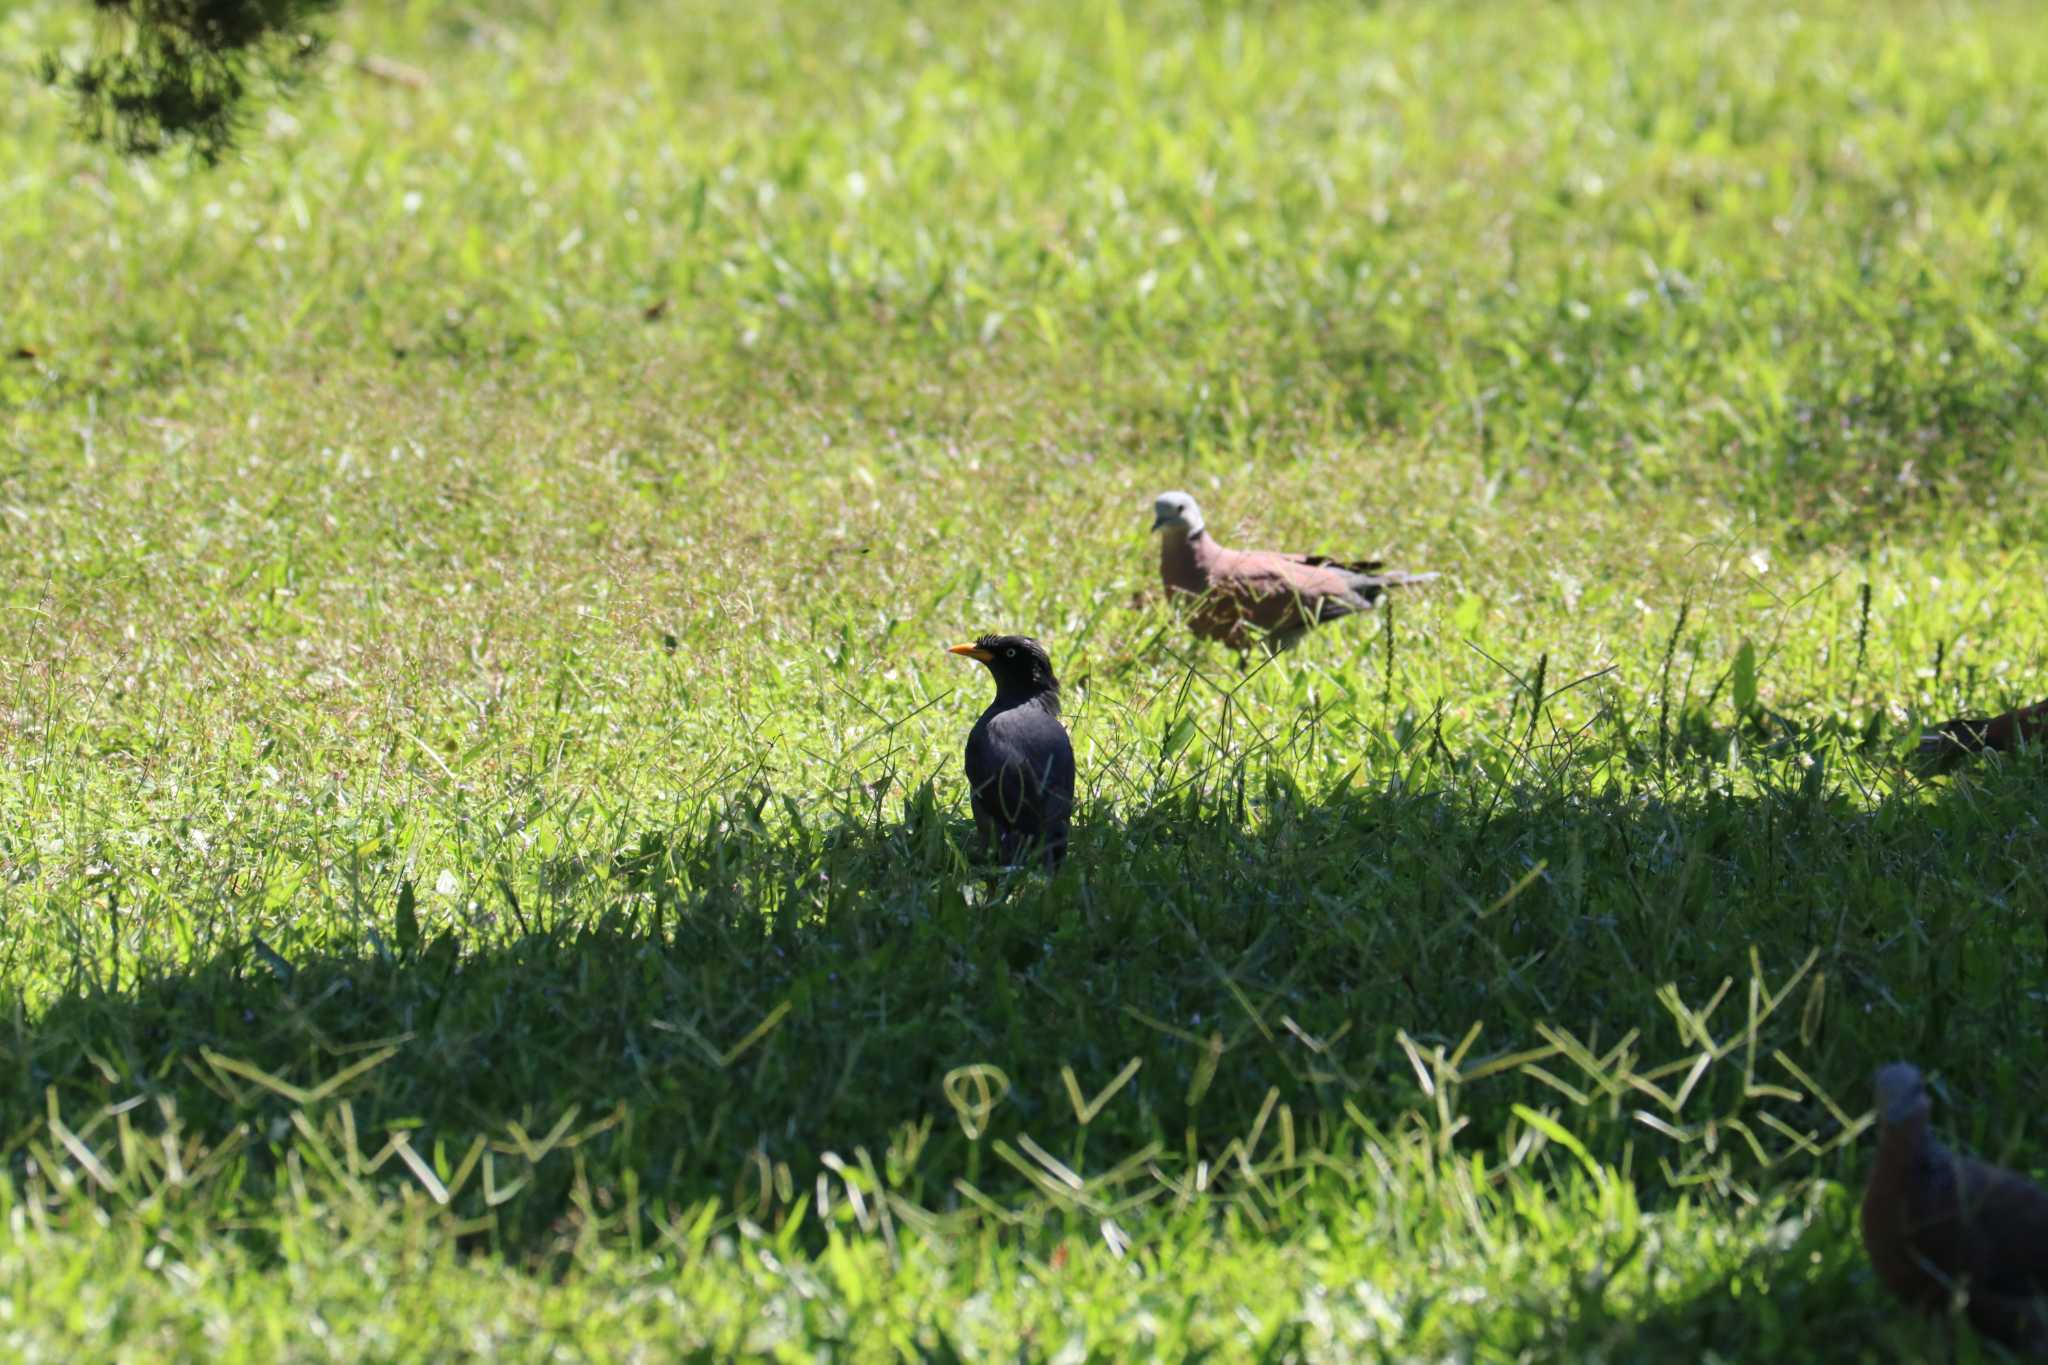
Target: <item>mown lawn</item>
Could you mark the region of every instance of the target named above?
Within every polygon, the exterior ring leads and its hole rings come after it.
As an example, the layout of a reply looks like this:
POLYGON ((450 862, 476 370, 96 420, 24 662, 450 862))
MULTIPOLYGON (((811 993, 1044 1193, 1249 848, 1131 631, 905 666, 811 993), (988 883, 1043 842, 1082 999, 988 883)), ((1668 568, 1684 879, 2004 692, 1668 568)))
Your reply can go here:
POLYGON ((1855 1240, 1871 1068, 1903 1055, 1939 1076, 1937 1124, 1970 1150, 2042 1170, 2047 773, 2029 757, 1926 784, 1901 765, 1923 721, 2048 696, 2048 30, 2030 3, 1231 3, 350 6, 314 88, 256 119, 230 162, 124 164, 80 143, 28 74, 38 52, 88 35, 76 0, 29 0, 0 14, 17 109, 0 144, 0 1080, 0 1353, 19 1358, 809 1358, 1896 1359, 1980 1348, 1883 1300, 1855 1240), (1190 489, 1225 542, 1375 554, 1444 578, 1250 673, 1175 627, 1158 593, 1151 496, 1190 489), (1042 636, 1063 675, 1082 778, 1074 854, 1054 880, 975 865, 959 756, 987 676, 943 647, 991 628, 1042 636))

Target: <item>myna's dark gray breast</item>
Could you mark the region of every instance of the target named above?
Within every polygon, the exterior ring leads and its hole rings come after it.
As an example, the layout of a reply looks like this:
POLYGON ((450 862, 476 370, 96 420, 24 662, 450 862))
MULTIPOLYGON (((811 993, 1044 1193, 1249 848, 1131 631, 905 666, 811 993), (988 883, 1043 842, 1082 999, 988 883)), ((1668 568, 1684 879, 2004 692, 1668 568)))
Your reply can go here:
POLYGON ((966 769, 975 802, 1001 828, 1027 836, 1064 835, 1073 802, 1075 764, 1071 742, 1060 720, 1037 697, 1017 703, 991 705, 973 728, 966 747, 966 769))

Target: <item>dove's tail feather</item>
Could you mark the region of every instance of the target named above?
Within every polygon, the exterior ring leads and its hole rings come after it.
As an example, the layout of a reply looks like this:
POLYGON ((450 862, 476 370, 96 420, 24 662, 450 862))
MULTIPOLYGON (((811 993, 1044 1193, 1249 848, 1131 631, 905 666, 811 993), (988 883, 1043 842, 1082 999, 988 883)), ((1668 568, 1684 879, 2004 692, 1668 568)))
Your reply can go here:
POLYGON ((1354 575, 1354 587, 1370 601, 1374 600, 1385 590, 1407 587, 1433 580, 1439 577, 1437 572, 1413 573, 1397 571, 1379 571, 1372 574, 1354 575))

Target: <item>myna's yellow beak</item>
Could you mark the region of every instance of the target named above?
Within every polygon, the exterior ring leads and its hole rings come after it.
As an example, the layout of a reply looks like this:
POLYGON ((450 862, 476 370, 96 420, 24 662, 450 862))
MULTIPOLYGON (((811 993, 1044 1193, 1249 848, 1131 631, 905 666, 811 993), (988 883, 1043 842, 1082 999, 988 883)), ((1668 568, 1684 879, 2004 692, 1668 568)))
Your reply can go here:
POLYGON ((950 647, 948 652, 968 657, 984 662, 992 660, 994 656, 992 652, 971 643, 962 643, 950 647))

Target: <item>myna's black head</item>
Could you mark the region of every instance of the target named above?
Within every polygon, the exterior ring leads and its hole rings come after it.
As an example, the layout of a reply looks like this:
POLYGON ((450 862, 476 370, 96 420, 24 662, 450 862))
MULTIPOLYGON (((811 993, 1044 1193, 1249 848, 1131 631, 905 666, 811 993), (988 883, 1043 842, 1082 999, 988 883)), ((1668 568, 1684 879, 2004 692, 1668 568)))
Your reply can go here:
POLYGON ((998 696, 1057 693, 1059 687, 1048 654, 1037 640, 1023 636, 983 635, 973 643, 951 646, 949 652, 977 659, 986 665, 996 680, 998 696))

